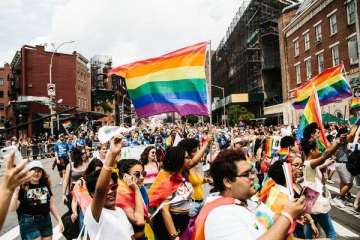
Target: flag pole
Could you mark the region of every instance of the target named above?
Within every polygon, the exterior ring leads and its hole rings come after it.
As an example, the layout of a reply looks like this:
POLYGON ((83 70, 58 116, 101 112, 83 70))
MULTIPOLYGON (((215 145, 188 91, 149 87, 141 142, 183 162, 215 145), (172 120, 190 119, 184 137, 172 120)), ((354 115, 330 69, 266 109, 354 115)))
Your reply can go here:
POLYGON ((209 111, 210 123, 210 127, 212 127, 212 103, 211 105, 212 99, 212 85, 211 72, 211 40, 209 40, 208 43, 208 105, 209 111))

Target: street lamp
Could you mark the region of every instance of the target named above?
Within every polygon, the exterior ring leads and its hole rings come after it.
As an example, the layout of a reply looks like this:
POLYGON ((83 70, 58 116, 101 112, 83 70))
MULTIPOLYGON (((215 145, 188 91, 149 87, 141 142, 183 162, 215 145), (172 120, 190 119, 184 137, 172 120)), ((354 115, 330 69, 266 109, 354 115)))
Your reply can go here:
MULTIPOLYGON (((66 44, 74 43, 76 41, 65 41, 67 42, 63 42, 57 46, 56 48, 54 44, 52 44, 54 50, 51 56, 49 68, 49 78, 48 93, 50 100, 51 103, 55 94, 55 86, 52 82, 52 63, 54 54, 56 53, 59 48, 66 44), (53 91, 52 93, 50 93, 49 89, 52 85, 53 91)), ((50 112, 50 120, 51 136, 55 135, 54 134, 54 130, 53 117, 54 112, 52 104, 49 104, 50 112)))
POLYGON ((211 84, 211 86, 219 89, 222 90, 223 102, 223 108, 224 120, 224 124, 226 128, 226 109, 225 96, 224 87, 216 86, 218 85, 211 84))

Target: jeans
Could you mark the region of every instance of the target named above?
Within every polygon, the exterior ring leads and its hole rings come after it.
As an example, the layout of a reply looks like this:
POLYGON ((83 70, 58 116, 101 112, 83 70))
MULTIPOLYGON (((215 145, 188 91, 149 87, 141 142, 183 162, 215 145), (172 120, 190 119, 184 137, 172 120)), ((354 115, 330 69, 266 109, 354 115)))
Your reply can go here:
POLYGON ((53 235, 52 229, 52 224, 50 214, 46 215, 33 215, 23 214, 18 217, 19 219, 19 223, 21 239, 26 240, 32 240, 41 237, 48 237, 53 235))
MULTIPOLYGON (((311 215, 314 221, 320 225, 324 231, 326 235, 326 237, 332 240, 335 240, 336 238, 336 233, 330 216, 329 213, 324 213, 326 214, 319 214, 311 215)), ((313 233, 310 225, 308 224, 306 224, 304 228, 305 238, 306 239, 312 239, 313 237, 313 233)))

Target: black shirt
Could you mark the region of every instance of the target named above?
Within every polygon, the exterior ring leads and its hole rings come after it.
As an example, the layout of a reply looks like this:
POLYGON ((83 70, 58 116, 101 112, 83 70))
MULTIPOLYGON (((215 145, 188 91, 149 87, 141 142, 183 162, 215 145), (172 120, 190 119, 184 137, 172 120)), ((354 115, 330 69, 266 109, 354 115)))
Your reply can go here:
POLYGON ((24 214, 33 215, 46 215, 50 213, 50 199, 52 195, 51 189, 45 185, 37 184, 29 184, 20 188, 19 193, 18 199, 20 202, 19 208, 16 210, 19 216, 24 214))

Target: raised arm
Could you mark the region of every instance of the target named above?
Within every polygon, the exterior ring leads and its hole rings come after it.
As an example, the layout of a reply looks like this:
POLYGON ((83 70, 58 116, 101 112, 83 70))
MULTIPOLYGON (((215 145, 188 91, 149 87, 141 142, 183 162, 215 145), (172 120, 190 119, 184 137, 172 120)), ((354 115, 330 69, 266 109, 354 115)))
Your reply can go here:
POLYGON ((212 143, 214 139, 212 135, 208 135, 205 140, 205 142, 201 148, 197 151, 192 159, 186 163, 186 168, 189 169, 190 169, 199 163, 203 156, 205 152, 208 147, 212 143))
POLYGON ((107 188, 110 182, 112 171, 116 162, 116 158, 119 153, 120 155, 122 144, 122 136, 120 137, 114 137, 111 141, 110 147, 108 153, 107 153, 105 162, 101 170, 99 178, 98 178, 93 199, 91 205, 91 209, 93 216, 96 221, 99 221, 101 214, 102 208, 104 207, 105 197, 106 199, 107 188))

